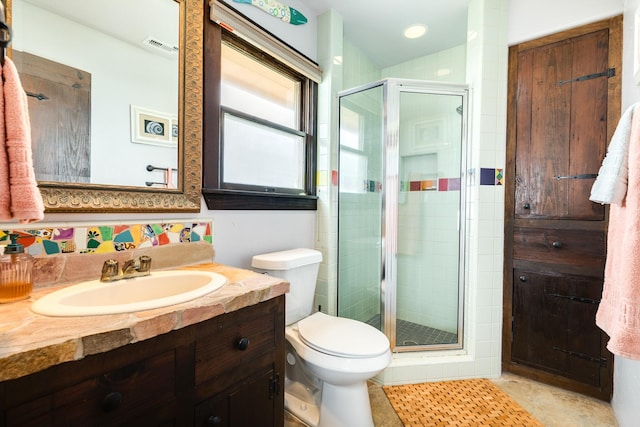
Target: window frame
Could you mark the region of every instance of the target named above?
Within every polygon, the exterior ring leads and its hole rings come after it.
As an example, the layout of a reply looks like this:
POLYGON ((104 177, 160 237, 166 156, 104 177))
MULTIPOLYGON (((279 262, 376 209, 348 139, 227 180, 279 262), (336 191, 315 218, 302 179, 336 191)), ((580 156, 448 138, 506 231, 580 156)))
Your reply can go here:
POLYGON ((206 4, 204 35, 203 130, 203 140, 202 193, 209 210, 317 210, 316 181, 315 183, 317 147, 316 133, 317 111, 317 83, 287 66, 216 23, 209 19, 210 6, 206 4), (293 194, 282 192, 266 192, 258 186, 254 189, 229 189, 224 187, 222 180, 222 138, 221 131, 223 108, 221 104, 221 55, 223 42, 232 44, 265 64, 301 80, 301 94, 300 129, 305 135, 305 194, 293 194))

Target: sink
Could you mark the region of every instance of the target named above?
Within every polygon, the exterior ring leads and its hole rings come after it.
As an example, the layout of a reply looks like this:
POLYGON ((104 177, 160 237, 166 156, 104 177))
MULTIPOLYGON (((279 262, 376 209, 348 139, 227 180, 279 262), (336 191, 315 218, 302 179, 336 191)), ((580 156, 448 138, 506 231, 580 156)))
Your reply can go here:
POLYGON ((117 314, 153 309, 186 302, 206 295, 222 287, 228 281, 225 277, 219 274, 211 272, 190 270, 155 271, 148 276, 125 279, 114 282, 102 282, 98 280, 88 281, 73 285, 48 294, 34 302, 31 307, 35 313, 51 316, 83 316, 117 314))

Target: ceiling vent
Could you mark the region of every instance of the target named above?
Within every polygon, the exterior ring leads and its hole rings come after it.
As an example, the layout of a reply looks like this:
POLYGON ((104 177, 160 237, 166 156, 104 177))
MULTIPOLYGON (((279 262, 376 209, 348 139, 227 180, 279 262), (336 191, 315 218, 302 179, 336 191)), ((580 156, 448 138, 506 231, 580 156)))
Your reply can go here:
POLYGON ((143 41, 143 45, 151 48, 157 52, 161 52, 166 55, 172 56, 176 55, 179 51, 179 47, 162 41, 156 38, 151 36, 147 36, 143 41))

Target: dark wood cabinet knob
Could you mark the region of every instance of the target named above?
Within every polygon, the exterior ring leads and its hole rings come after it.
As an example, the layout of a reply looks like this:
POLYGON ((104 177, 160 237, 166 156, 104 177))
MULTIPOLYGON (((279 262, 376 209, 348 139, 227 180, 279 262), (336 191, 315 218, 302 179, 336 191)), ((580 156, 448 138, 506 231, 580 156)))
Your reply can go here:
POLYGON ((106 413, 111 412, 117 409, 121 405, 122 401, 122 394, 118 392, 111 392, 105 396, 101 403, 101 409, 106 413))
POLYGON ((553 247, 556 248, 560 248, 562 247, 562 243, 559 241, 554 241, 552 244, 553 247))
POLYGON ((526 276, 522 275, 520 277, 519 275, 519 280, 522 282, 526 282, 527 280, 526 276))
POLYGON ((210 416, 207 420, 207 421, 205 425, 209 427, 209 426, 213 427, 214 426, 218 426, 222 425, 222 418, 218 416, 210 416))
POLYGON ((237 343, 237 348, 242 351, 246 350, 248 347, 250 343, 250 341, 248 338, 244 337, 243 337, 239 339, 237 343))
POLYGON ((527 210, 530 209, 530 204, 528 203, 524 203, 523 206, 523 208, 527 210))

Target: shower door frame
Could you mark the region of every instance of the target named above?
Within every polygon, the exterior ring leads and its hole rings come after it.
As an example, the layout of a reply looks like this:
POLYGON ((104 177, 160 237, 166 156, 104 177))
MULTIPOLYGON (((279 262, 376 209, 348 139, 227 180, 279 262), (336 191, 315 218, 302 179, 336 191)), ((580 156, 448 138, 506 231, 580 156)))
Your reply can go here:
MULTIPOLYGON (((468 146, 469 97, 470 93, 468 85, 409 79, 387 78, 382 80, 352 88, 338 93, 338 105, 340 105, 340 98, 382 86, 383 94, 383 129, 384 149, 382 166, 384 181, 381 192, 382 201, 381 228, 380 314, 382 332, 388 337, 392 352, 409 352, 431 350, 458 350, 463 348, 465 282, 466 276, 466 194, 468 146), (462 125, 460 146, 460 190, 458 218, 459 235, 457 338, 456 344, 448 344, 397 346, 396 341, 397 290, 398 216, 400 182, 399 178, 400 156, 399 144, 400 120, 400 96, 401 92, 460 96, 462 107, 461 119, 462 125)), ((338 153, 341 144, 338 140, 338 153)))

